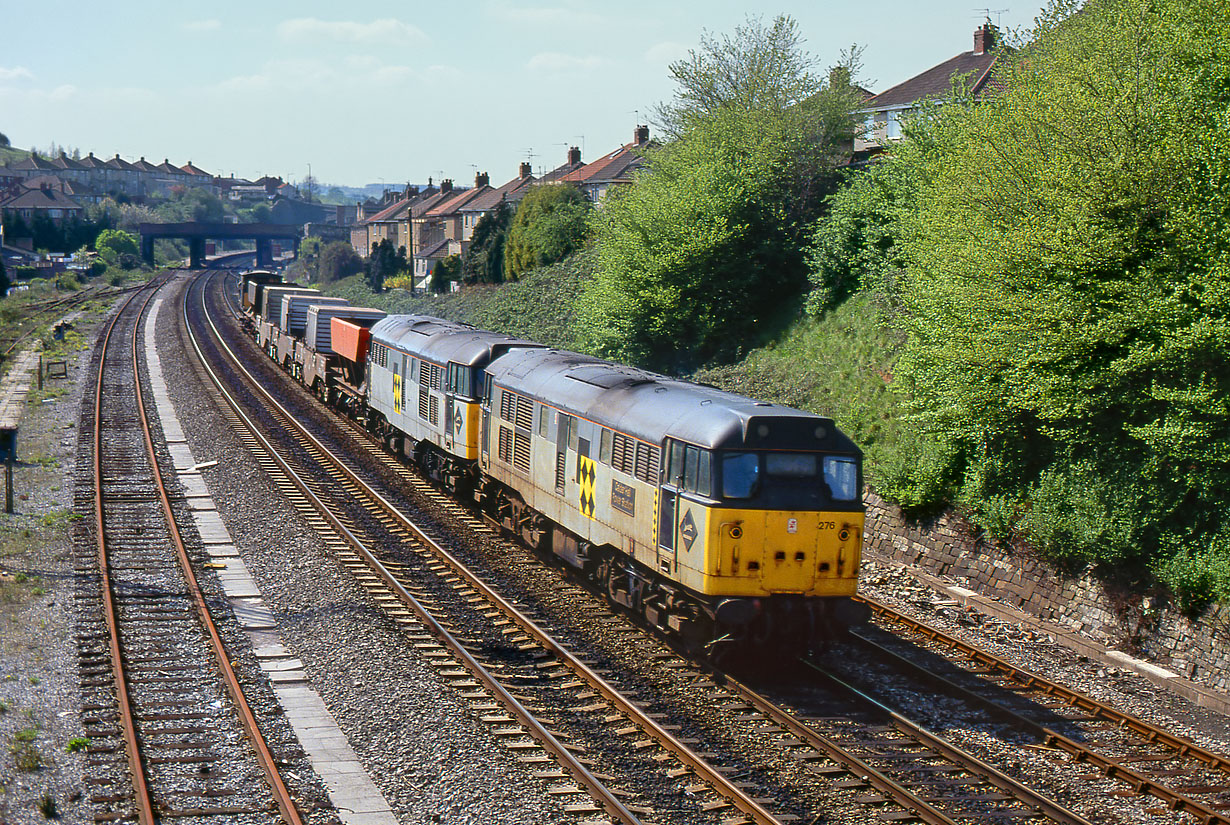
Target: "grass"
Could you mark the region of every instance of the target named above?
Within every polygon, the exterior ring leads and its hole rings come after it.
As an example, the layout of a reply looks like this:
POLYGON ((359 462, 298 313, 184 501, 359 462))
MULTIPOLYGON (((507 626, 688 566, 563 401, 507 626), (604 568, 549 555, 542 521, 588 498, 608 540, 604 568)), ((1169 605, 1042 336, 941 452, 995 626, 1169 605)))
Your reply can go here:
POLYGON ((695 380, 761 400, 774 402, 828 416, 866 452, 866 479, 874 485, 878 470, 896 446, 900 427, 897 395, 891 389, 892 371, 898 344, 895 334, 885 330, 880 322, 880 308, 870 298, 856 297, 820 319, 801 317, 776 341, 752 351, 738 363, 702 369, 693 376, 695 380))
POLYGON ((17 769, 23 772, 31 772, 39 769, 43 763, 43 758, 35 743, 38 733, 37 728, 28 728, 12 734, 9 749, 14 758, 17 769))

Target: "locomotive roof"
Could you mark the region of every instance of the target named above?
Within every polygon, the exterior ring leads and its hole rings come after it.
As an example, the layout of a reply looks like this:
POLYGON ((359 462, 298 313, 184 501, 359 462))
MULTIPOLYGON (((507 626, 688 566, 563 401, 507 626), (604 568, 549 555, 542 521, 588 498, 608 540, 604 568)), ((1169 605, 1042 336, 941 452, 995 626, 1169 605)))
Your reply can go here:
POLYGON ((487 370, 499 384, 601 424, 656 444, 667 436, 708 448, 741 448, 783 450, 821 450, 858 454, 858 448, 825 417, 787 407, 757 401, 729 392, 566 351, 541 349, 510 352, 494 361, 487 370))
POLYGON ((540 344, 476 328, 470 325, 422 315, 389 315, 371 327, 372 341, 421 357, 442 365, 452 362, 472 367, 513 348, 540 348, 540 344))

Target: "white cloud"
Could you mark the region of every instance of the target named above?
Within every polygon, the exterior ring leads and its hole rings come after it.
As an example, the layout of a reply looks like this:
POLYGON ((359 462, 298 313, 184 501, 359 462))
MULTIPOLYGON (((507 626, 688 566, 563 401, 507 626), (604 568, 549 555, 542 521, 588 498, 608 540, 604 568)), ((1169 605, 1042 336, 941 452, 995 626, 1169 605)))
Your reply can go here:
POLYGON ((644 61, 652 65, 660 65, 664 66, 676 61, 687 57, 691 47, 677 42, 668 41, 654 44, 644 53, 644 61))
POLYGON ((221 29, 221 21, 214 19, 207 19, 203 20, 192 21, 182 24, 181 28, 186 31, 193 32, 211 32, 221 29))
POLYGON ((586 9, 564 6, 547 7, 543 6, 531 7, 516 7, 503 0, 497 0, 488 6, 493 16, 507 21, 527 25, 535 28, 568 26, 577 27, 593 27, 603 25, 609 22, 609 18, 586 9))
POLYGON ((32 72, 24 67, 20 66, 9 68, 0 66, 0 82, 9 82, 22 79, 27 79, 31 80, 35 77, 32 72))
POLYGON ((278 25, 278 35, 286 40, 328 40, 337 42, 370 45, 425 45, 428 41, 426 34, 416 26, 391 18, 386 18, 367 23, 348 21, 325 21, 314 18, 297 18, 284 21, 278 25))
POLYGON ((545 52, 534 55, 529 61, 527 65, 530 70, 549 72, 568 72, 572 71, 583 72, 591 71, 601 66, 605 62, 602 58, 595 56, 580 57, 556 52, 545 52))

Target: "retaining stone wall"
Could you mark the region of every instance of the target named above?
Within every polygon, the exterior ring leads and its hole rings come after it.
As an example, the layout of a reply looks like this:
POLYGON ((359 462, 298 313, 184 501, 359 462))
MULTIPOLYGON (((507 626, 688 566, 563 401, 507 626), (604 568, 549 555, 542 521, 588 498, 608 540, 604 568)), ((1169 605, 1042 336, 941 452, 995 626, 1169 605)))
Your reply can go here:
POLYGON ((1163 594, 1145 595, 1121 590, 1088 574, 1077 577, 1067 576, 1025 550, 995 545, 982 539, 960 518, 949 513, 923 523, 911 522, 896 508, 868 489, 866 497, 865 552, 941 575, 984 595, 998 597, 1024 611, 1090 637, 1101 644, 1139 656, 1217 690, 1230 691, 1230 604, 1211 607, 1196 623, 1188 620, 1167 603, 1163 594))

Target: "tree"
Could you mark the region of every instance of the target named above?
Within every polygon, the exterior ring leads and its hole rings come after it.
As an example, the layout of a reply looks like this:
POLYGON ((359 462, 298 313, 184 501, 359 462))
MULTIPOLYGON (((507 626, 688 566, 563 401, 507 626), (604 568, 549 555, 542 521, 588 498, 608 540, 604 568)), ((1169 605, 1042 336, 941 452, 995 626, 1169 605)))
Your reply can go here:
POLYGON ((373 246, 366 264, 367 283, 373 292, 381 293, 385 279, 407 273, 409 268, 407 264, 405 247, 395 248, 391 240, 386 237, 373 246))
POLYGON ((94 243, 95 249, 103 259, 111 266, 119 265, 123 268, 128 269, 135 268, 134 261, 139 261, 140 250, 137 236, 120 229, 107 229, 99 233, 94 243))
POLYGON ((7 148, 11 146, 9 138, 4 134, 0 132, 0 148, 7 148))
POLYGON ((363 271, 364 263, 349 243, 342 241, 334 241, 323 246, 319 253, 318 278, 321 284, 332 283, 363 271))
POLYGON ((583 246, 586 238, 591 205, 581 192, 570 184, 550 184, 533 187, 521 201, 512 217, 504 250, 504 275, 507 280, 515 280, 526 271, 560 261, 583 246))
POLYGON ((452 282, 460 279, 461 265, 461 259, 459 255, 451 255, 437 261, 432 270, 428 288, 430 292, 440 294, 448 292, 452 282))
POLYGON ((900 160, 916 169, 919 188, 902 237, 902 326, 908 336, 894 375, 913 412, 914 454, 889 480, 889 492, 908 505, 955 500, 978 522, 1000 535, 1023 534, 1055 557, 1119 567, 1130 561, 1159 570, 1193 606, 1200 600, 1190 583, 1216 569, 1222 578, 1203 587, 1203 598, 1230 598, 1230 531, 1224 519, 1230 476, 1230 248, 1230 19, 1213 0, 1105 0, 1048 26, 1016 59, 1005 61, 1002 100, 990 105, 940 107, 899 150, 900 160))
POLYGON ((653 111, 663 134, 672 139, 681 138, 690 128, 721 111, 784 111, 803 102, 818 91, 820 83, 812 73, 816 62, 802 47, 803 40, 793 17, 778 15, 767 28, 759 18, 750 18, 731 35, 716 37, 707 31, 703 34, 700 48, 689 51, 688 57, 671 63, 668 70, 677 87, 674 99, 657 105, 653 111))
POLYGON ((870 291, 885 298, 895 295, 903 266, 898 239, 904 230, 903 219, 908 212, 915 189, 910 167, 890 154, 874 160, 867 169, 850 172, 844 185, 828 199, 823 217, 815 225, 807 252, 808 276, 812 285, 806 306, 810 313, 819 315, 835 307, 855 292, 870 291))
MULTIPOLYGON (((824 86, 803 70, 811 60, 802 54, 764 55, 768 46, 797 49, 797 40, 774 35, 766 46, 764 28, 752 25, 739 29, 735 40, 705 41, 706 55, 694 55, 688 66, 709 71, 723 95, 711 101, 695 92, 705 78, 688 73, 672 110, 681 133, 676 140, 647 154, 647 169, 596 214, 596 273, 584 296, 583 331, 591 348, 618 359, 674 370, 734 356, 741 347, 752 347, 802 300, 806 277, 802 248, 824 198, 836 183, 836 168, 845 162, 854 126, 850 85, 824 86), (775 79, 774 86, 795 91, 788 94, 761 94, 763 65, 795 68, 796 77, 775 79), (745 77, 746 91, 736 84, 745 77)), ((768 32, 793 32, 793 21, 781 17, 768 32)))
POLYGON ((505 202, 501 202, 496 208, 483 215, 476 223, 469 247, 462 256, 460 277, 466 284, 487 283, 499 283, 503 281, 504 271, 505 246, 513 212, 505 202))

